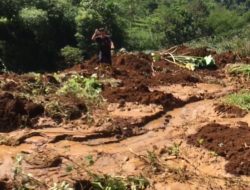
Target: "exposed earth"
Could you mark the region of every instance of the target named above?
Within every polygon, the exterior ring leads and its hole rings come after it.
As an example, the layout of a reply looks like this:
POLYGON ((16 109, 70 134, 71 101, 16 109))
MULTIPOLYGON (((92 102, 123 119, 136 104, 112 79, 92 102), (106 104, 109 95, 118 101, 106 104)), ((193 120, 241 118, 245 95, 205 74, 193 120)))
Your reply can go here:
MULTIPOLYGON (((93 176, 98 175, 120 176, 124 178, 142 176, 150 182, 146 189, 154 190, 233 189, 250 189, 250 113, 237 107, 223 104, 221 98, 231 93, 250 88, 250 81, 234 76, 228 75, 225 71, 226 65, 241 62, 247 63, 247 60, 231 52, 220 54, 205 48, 195 49, 180 46, 175 53, 187 55, 202 56, 212 55, 215 59, 218 68, 191 71, 166 61, 159 61, 152 64, 151 56, 140 53, 130 53, 118 54, 113 57, 113 65, 100 67, 97 63, 96 56, 86 62, 60 72, 39 74, 31 73, 20 74, 10 73, 1 73, 0 81, 0 190, 19 189, 50 189, 54 183, 58 184, 65 183, 77 190, 88 190, 93 189, 93 176), (101 96, 93 102, 70 94, 64 95, 57 93, 64 82, 74 75, 89 77, 93 74, 97 75, 102 84, 101 96)), ((128 189, 134 190, 130 185, 128 189)))

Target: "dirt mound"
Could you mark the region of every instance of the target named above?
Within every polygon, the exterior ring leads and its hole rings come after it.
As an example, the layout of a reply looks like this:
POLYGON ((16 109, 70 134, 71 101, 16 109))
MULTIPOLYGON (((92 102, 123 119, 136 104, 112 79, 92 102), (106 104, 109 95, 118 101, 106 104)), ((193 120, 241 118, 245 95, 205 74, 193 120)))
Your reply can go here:
POLYGON ((226 52, 219 54, 214 55, 214 57, 215 61, 218 66, 225 66, 227 64, 231 63, 235 63, 236 61, 237 56, 233 52, 229 51, 227 52, 226 52))
POLYGON ((227 172, 237 175, 250 175, 250 129, 247 123, 240 122, 239 127, 235 128, 231 128, 226 125, 222 125, 214 123, 213 124, 209 124, 200 129, 197 133, 188 137, 188 143, 193 144, 199 147, 203 147, 209 150, 216 152, 220 156, 224 157, 225 159, 229 161, 226 165, 225 168, 227 172))
POLYGON ((155 75, 154 80, 150 82, 154 84, 166 84, 166 83, 170 84, 183 83, 183 84, 190 83, 195 83, 200 82, 200 80, 196 75, 195 77, 195 73, 186 69, 180 67, 174 64, 170 63, 169 63, 166 61, 160 61, 155 63, 154 64, 154 68, 156 72, 155 75))
POLYGON ((209 55, 213 55, 217 53, 216 52, 208 49, 207 47, 196 48, 192 49, 194 48, 190 48, 186 46, 182 45, 183 46, 179 46, 176 51, 175 54, 188 55, 193 56, 204 57, 209 55))
POLYGON ((14 97, 11 93, 5 93, 0 95, 0 131, 2 132, 6 132, 17 129, 18 128, 23 125, 25 126, 30 125, 29 119, 30 121, 30 119, 40 115, 44 112, 44 109, 42 105, 36 104, 32 102, 25 99, 22 99, 18 97, 14 97))
POLYGON ((142 54, 123 54, 114 58, 114 65, 121 66, 123 66, 127 68, 126 70, 135 70, 140 73, 145 73, 149 74, 152 72, 151 65, 152 60, 151 60, 150 56, 148 56, 144 54, 140 53, 142 54))
POLYGON ((239 107, 227 105, 221 104, 215 106, 215 110, 217 113, 222 114, 226 117, 231 118, 243 117, 247 114, 249 113, 245 110, 239 108, 239 107))
POLYGON ((83 100, 80 99, 74 96, 69 96, 71 95, 67 96, 57 96, 51 99, 50 102, 47 103, 45 107, 46 109, 46 115, 47 115, 59 123, 63 121, 63 118, 67 120, 74 120, 79 119, 82 115, 82 114, 87 112, 87 107, 83 100))
POLYGON ((137 102, 139 103, 148 105, 149 104, 155 104, 162 105, 165 107, 171 108, 173 107, 177 107, 183 104, 184 103, 180 100, 176 98, 171 94, 166 94, 162 92, 158 91, 153 91, 151 92, 148 87, 142 84, 141 84, 137 86, 134 85, 129 87, 118 88, 106 90, 103 92, 103 96, 110 102, 112 103, 131 102, 137 102))

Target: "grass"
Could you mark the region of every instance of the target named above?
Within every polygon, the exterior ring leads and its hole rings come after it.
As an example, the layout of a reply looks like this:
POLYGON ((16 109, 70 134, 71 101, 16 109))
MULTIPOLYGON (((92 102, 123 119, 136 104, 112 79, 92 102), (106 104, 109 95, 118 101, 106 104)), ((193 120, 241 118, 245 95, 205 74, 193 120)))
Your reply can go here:
POLYGON ((180 153, 180 147, 181 143, 179 144, 175 143, 170 147, 169 146, 168 151, 169 155, 170 155, 178 157, 180 153))
POLYGON ((242 75, 247 77, 250 78, 250 64, 237 64, 235 65, 230 65, 228 69, 227 70, 228 73, 231 74, 238 75, 242 75))
POLYGON ((241 92, 231 94, 227 96, 223 99, 224 103, 231 105, 233 105, 245 110, 250 111, 250 90, 246 90, 242 91, 239 91, 241 92))

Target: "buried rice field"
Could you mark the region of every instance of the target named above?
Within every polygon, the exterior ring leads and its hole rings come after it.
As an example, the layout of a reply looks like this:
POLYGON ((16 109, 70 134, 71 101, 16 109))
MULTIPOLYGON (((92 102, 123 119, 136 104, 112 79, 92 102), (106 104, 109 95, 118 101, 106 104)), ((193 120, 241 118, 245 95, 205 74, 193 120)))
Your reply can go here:
POLYGON ((201 68, 191 67, 185 67, 179 62, 170 59, 168 50, 154 53, 161 57, 156 61, 153 56, 140 53, 121 53, 113 56, 113 66, 98 65, 96 56, 90 60, 66 70, 55 73, 26 73, 22 74, 8 73, 1 73, 0 80, 0 189, 68 190, 72 189, 87 190, 117 189, 124 190, 212 189, 250 189, 250 161, 249 157, 250 117, 250 80, 243 72, 235 72, 235 65, 241 64, 248 65, 247 59, 240 59, 232 52, 218 54, 205 48, 193 49, 186 47, 178 47, 175 52, 178 55, 192 56, 205 57, 210 60, 209 54, 214 58, 215 65, 201 68))

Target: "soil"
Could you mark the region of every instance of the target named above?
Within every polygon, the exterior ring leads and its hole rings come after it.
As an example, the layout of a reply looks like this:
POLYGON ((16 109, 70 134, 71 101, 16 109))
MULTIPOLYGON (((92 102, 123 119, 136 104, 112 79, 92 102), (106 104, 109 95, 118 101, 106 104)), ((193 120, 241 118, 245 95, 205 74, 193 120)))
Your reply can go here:
POLYGON ((32 118, 39 116, 44 113, 44 108, 42 105, 33 103, 34 102, 27 101, 26 99, 22 99, 18 97, 14 97, 12 94, 8 93, 4 93, 0 95, 0 131, 3 132, 7 132, 18 129, 20 126, 24 125, 29 126, 31 125, 30 120, 32 118))
POLYGON ((130 84, 132 85, 126 88, 119 88, 107 90, 105 90, 103 94, 105 98, 107 98, 109 102, 113 103, 130 102, 135 102, 143 104, 158 104, 168 108, 169 109, 183 105, 182 101, 176 98, 171 94, 164 93, 159 91, 153 91, 151 92, 148 87, 142 84, 138 86, 133 86, 133 84, 130 84))
POLYGON ((220 66, 225 66, 226 64, 230 64, 235 63, 237 59, 237 55, 230 51, 228 52, 227 52, 220 54, 215 55, 215 62, 220 66))
POLYGON ((246 116, 248 113, 247 111, 235 106, 233 106, 222 104, 218 104, 220 105, 216 105, 215 110, 217 113, 222 114, 223 114, 225 118, 226 117, 230 118, 235 117, 237 118, 246 116))
POLYGON ((183 45, 178 47, 177 46, 176 54, 187 55, 193 56, 204 57, 210 55, 215 55, 216 53, 215 51, 211 50, 210 50, 206 47, 196 48, 194 49, 183 45))
POLYGON ((250 175, 250 158, 249 160, 250 151, 249 147, 250 141, 250 129, 247 123, 239 123, 239 127, 235 128, 232 128, 226 125, 221 125, 216 123, 212 123, 205 126, 200 129, 196 134, 189 136, 188 142, 195 145, 199 147, 203 147, 212 151, 213 151, 220 156, 224 157, 225 159, 229 161, 226 165, 225 168, 227 172, 237 175, 250 175), (202 139, 202 143, 198 142, 202 139))
POLYGON ((35 189, 47 190, 55 183, 60 184, 64 181, 76 189, 92 189, 93 176, 89 172, 96 175, 130 177, 135 178, 142 175, 150 181, 149 190, 185 189, 218 189, 227 190, 250 189, 250 162, 249 158, 250 134, 250 113, 239 108, 222 104, 220 98, 228 94, 250 87, 248 83, 235 76, 228 76, 225 72, 224 65, 238 62, 238 58, 232 51, 219 54, 207 48, 194 49, 180 45, 176 50, 176 54, 199 56, 212 55, 216 60, 218 68, 212 69, 202 69, 191 71, 166 61, 152 62, 151 56, 141 53, 124 53, 113 56, 113 62, 111 66, 98 64, 98 60, 96 56, 86 62, 60 72, 40 74, 28 73, 24 74, 6 73, 0 74, 0 189, 7 190, 28 185, 34 185, 35 189), (86 77, 96 74, 103 85, 101 98, 93 102, 88 99, 78 98, 71 94, 63 95, 57 93, 59 89, 68 78, 76 74, 86 77), (13 168, 21 169, 23 176, 19 173, 13 174, 13 168), (22 160, 18 163, 13 158, 20 158, 20 153, 22 160), (26 174, 32 174, 28 179, 26 174))

